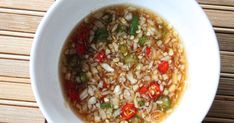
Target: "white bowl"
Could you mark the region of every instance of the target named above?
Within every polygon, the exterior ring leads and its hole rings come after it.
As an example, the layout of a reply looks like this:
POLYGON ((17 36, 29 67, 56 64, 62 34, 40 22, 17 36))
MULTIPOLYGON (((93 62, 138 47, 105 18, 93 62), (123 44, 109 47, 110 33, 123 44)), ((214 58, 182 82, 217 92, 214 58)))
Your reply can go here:
POLYGON ((220 70, 220 61, 219 50, 215 34, 210 23, 207 18, 207 17, 197 3, 193 0, 61 0, 55 2, 51 7, 42 21, 38 28, 33 44, 30 61, 30 73, 33 91, 40 109, 47 120, 51 123, 77 123, 82 122, 65 103, 60 84, 58 73, 58 66, 60 54, 64 42, 71 31, 80 20, 92 11, 102 7, 114 4, 127 3, 147 8, 157 13, 171 23, 178 32, 182 39, 186 51, 188 63, 188 72, 187 87, 183 96, 179 104, 172 113, 166 118, 165 123, 196 123, 201 122, 207 113, 211 105, 215 95, 218 83, 220 70))

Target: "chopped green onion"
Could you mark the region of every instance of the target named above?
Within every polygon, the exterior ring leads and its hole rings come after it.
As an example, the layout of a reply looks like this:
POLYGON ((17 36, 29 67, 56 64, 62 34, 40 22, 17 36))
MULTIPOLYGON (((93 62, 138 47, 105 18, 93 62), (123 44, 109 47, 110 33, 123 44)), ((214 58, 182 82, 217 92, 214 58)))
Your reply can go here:
POLYGON ((135 35, 136 33, 137 28, 138 30, 139 21, 139 17, 136 15, 134 15, 130 25, 130 30, 129 31, 130 35, 135 35))
POLYGON ((169 98, 170 97, 164 96, 162 96, 157 100, 162 101, 162 104, 158 107, 160 107, 162 111, 167 111, 171 106, 171 102, 169 98))
POLYGON ((112 105, 109 103, 102 103, 101 105, 100 103, 100 108, 104 109, 107 108, 112 108, 112 105))
POLYGON ((144 120, 140 117, 136 115, 136 116, 131 119, 130 123, 144 123, 144 120))
POLYGON ((88 77, 87 77, 86 73, 80 73, 80 79, 83 83, 84 82, 88 81, 88 77))
POLYGON ((129 55, 125 56, 124 60, 125 64, 130 64, 130 65, 138 62, 138 59, 136 55, 132 53, 133 54, 127 54, 129 55))
POLYGON ((147 38, 148 37, 144 36, 140 38, 138 42, 139 44, 139 45, 143 46, 147 40, 147 38))
POLYGON ((141 100, 143 101, 138 101, 138 103, 140 106, 144 106, 145 105, 145 101, 141 100))
POLYGON ((105 41, 108 37, 109 35, 107 30, 104 26, 104 28, 101 28, 97 29, 96 33, 95 34, 95 40, 101 41, 105 41))
POLYGON ((128 48, 126 44, 121 44, 119 47, 120 54, 121 52, 123 55, 127 53, 128 53, 128 48))
POLYGON ((116 30, 117 33, 121 32, 125 32, 126 31, 126 27, 123 25, 118 25, 117 29, 116 30))
POLYGON ((67 55, 67 60, 68 58, 67 63, 70 67, 76 67, 78 64, 79 60, 77 55, 67 55))
POLYGON ((163 23, 161 26, 164 28, 159 29, 159 34, 161 34, 161 39, 164 40, 168 37, 169 33, 169 29, 165 28, 167 27, 167 25, 163 23))

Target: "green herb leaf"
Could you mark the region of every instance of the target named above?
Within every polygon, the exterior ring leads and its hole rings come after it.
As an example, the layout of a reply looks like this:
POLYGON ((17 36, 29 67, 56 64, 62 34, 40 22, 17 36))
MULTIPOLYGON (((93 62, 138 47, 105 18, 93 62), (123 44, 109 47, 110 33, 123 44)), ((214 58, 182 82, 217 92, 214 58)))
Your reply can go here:
POLYGON ((137 63, 138 63, 138 57, 133 53, 131 54, 127 54, 129 55, 125 56, 124 60, 125 64, 130 64, 131 65, 137 63))
POLYGON ((95 32, 95 40, 101 41, 105 41, 108 37, 109 35, 107 29, 105 27, 103 28, 96 29, 98 30, 95 32))
POLYGON ((139 44, 139 45, 143 46, 147 40, 147 38, 148 37, 144 36, 140 38, 138 42, 139 44))
POLYGON ((78 66, 79 64, 79 59, 77 55, 73 54, 72 55, 68 55, 66 56, 67 60, 66 64, 70 67, 73 68, 78 66))
POLYGON ((119 47, 120 54, 121 52, 123 55, 127 53, 128 53, 128 48, 126 44, 121 44, 119 47))
POLYGON ((144 122, 143 118, 142 118, 137 115, 131 119, 130 123, 144 123, 144 122))
POLYGON ((134 15, 130 25, 130 30, 129 31, 130 35, 135 35, 136 33, 137 28, 138 30, 139 21, 139 17, 136 15, 134 15))
POLYGON ((117 33, 121 32, 125 32, 126 31, 126 27, 123 25, 121 25, 119 24, 116 30, 117 33))
POLYGON ((145 105, 145 101, 141 100, 143 101, 138 101, 138 103, 140 106, 144 106, 145 105))
POLYGON ((112 105, 109 103, 102 103, 101 105, 100 103, 100 108, 104 109, 107 108, 112 108, 112 105))
POLYGON ((157 100, 162 101, 162 104, 160 105, 159 106, 162 111, 168 111, 166 110, 170 109, 171 105, 171 101, 170 101, 169 97, 165 96, 162 96, 157 100))
POLYGON ((80 73, 80 80, 83 82, 85 82, 89 80, 89 79, 86 74, 87 73, 80 73))

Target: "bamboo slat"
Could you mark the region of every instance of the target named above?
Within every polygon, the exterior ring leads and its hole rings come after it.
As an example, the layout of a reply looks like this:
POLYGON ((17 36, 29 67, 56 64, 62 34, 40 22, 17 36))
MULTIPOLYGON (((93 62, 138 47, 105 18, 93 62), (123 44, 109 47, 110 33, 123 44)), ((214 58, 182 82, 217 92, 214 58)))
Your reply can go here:
POLYGON ((16 60, 4 59, 0 59, 0 76, 6 76, 15 77, 28 78, 29 76, 29 61, 16 60))
POLYGON ((11 77, 4 76, 0 76, 0 82, 4 82, 15 83, 26 83, 30 84, 30 79, 23 78, 11 77))
POLYGON ((12 31, 23 32, 34 33, 42 17, 37 16, 25 15, 16 14, 8 13, 4 13, 0 12, 0 30, 7 30, 12 31))
POLYGON ((15 100, 24 101, 28 101, 35 102, 35 99, 32 92, 32 88, 31 88, 30 84, 24 84, 14 83, 0 82, 0 90, 1 94, 0 95, 0 99, 15 100))
POLYGON ((4 105, 0 105, 0 122, 3 123, 44 123, 44 118, 39 109, 37 108, 26 107, 12 106, 4 105))
POLYGON ((0 7, 7 8, 19 9, 26 10, 44 11, 47 11, 50 5, 53 5, 51 4, 55 1, 53 0, 0 0, 0 7))
POLYGON ((205 11, 210 20, 213 25, 214 26, 221 27, 234 28, 234 11, 226 11, 216 10, 207 9, 203 10, 205 11))
POLYGON ((1 36, 0 34, 0 53, 15 54, 25 55, 29 55, 30 53, 31 46, 32 44, 32 40, 34 39, 30 38, 17 37, 7 36, 1 36))
POLYGON ((234 117, 234 112, 233 114, 234 106, 234 101, 220 100, 215 100, 213 103, 213 104, 208 114, 206 115, 209 117, 225 118, 233 119, 234 117))
POLYGON ((229 6, 234 6, 234 0, 198 0, 199 3, 206 4, 216 5, 229 6))

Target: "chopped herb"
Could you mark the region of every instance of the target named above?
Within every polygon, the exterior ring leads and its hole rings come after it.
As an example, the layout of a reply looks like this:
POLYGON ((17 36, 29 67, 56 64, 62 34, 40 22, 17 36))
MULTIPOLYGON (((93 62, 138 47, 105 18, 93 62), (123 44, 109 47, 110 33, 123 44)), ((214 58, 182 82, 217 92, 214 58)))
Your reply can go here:
POLYGON ((171 107, 171 103, 169 97, 165 96, 161 96, 158 100, 163 102, 161 103, 163 104, 159 105, 160 110, 165 111, 166 111, 171 107))
POLYGON ((144 123, 144 120, 140 117, 137 115, 131 119, 130 123, 144 123))
POLYGON ((77 55, 73 54, 75 55, 67 55, 67 65, 70 67, 74 67, 78 66, 79 59, 77 55))
POLYGON ((166 28, 167 26, 167 25, 163 23, 161 26, 163 27, 160 29, 159 30, 159 34, 161 34, 161 39, 164 40, 169 36, 169 32, 170 30, 166 28))
POLYGON ((100 103, 100 108, 104 109, 107 108, 112 108, 112 105, 109 103, 102 103, 101 105, 100 103))
POLYGON ((123 25, 121 25, 119 24, 116 30, 117 33, 121 32, 125 32, 126 31, 126 27, 123 25))
POLYGON ((124 60, 125 64, 130 64, 131 65, 138 62, 138 60, 137 56, 133 53, 131 54, 127 54, 129 55, 125 56, 124 60))
POLYGON ((138 30, 139 21, 139 17, 136 15, 134 15, 130 25, 130 30, 129 31, 130 35, 135 35, 136 33, 137 28, 138 30))
POLYGON ((97 29, 96 33, 95 34, 95 40, 100 41, 105 41, 109 35, 107 30, 104 26, 104 28, 101 28, 97 29))
POLYGON ((128 48, 126 44, 121 44, 119 47, 119 49, 120 53, 124 54, 128 53, 128 48))
POLYGON ((144 36, 140 38, 138 42, 139 44, 139 45, 143 46, 147 40, 147 38, 148 37, 144 36))
POLYGON ((88 81, 88 77, 87 77, 86 73, 80 73, 80 79, 83 83, 84 82, 88 81))
POLYGON ((145 105, 145 101, 141 100, 143 101, 138 101, 138 103, 140 106, 144 106, 145 105))

